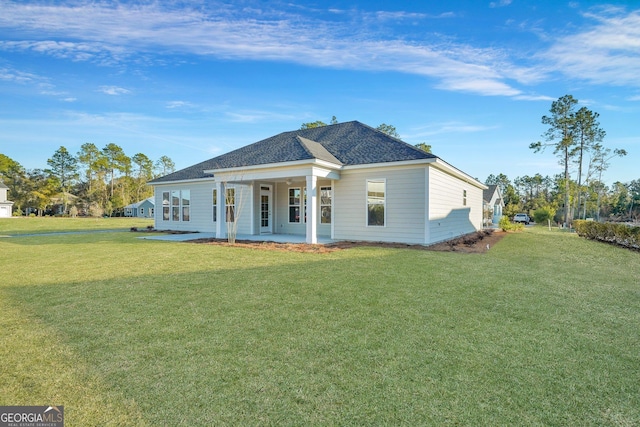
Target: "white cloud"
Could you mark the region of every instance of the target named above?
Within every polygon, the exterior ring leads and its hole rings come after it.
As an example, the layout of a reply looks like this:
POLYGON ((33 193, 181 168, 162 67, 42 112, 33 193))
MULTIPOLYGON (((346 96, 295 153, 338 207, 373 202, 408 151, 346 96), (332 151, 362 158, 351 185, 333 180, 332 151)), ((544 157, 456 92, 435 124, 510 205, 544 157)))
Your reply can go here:
POLYGON ((131 93, 131 91, 127 89, 115 86, 102 86, 97 90, 100 92, 104 93, 108 95, 116 96, 123 95, 131 93))
MULTIPOLYGON (((11 2, 4 4, 0 22, 0 28, 15 30, 16 36, 36 33, 48 40, 5 42, 0 45, 2 49, 29 50, 75 61, 94 61, 104 66, 156 54, 186 53, 229 59, 285 61, 315 66, 348 69, 394 71, 422 75, 440 81, 438 88, 489 95, 515 96, 521 91, 512 87, 508 80, 518 81, 536 73, 512 64, 494 49, 480 49, 453 43, 408 42, 398 39, 380 39, 377 33, 363 28, 355 35, 351 21, 338 22, 315 19, 300 19, 300 15, 288 15, 284 12, 263 10, 244 13, 241 17, 231 8, 221 5, 215 12, 182 8, 179 13, 156 2, 134 6, 123 4, 112 6, 101 3, 53 6, 43 5, 25 5, 11 2)), ((424 19, 428 15, 380 12, 377 19, 424 19)), ((111 95, 126 93, 116 90, 102 90, 111 95)))
POLYGON ((484 79, 480 78, 472 79, 453 78, 449 79, 444 79, 438 86, 439 88, 458 91, 475 93, 490 96, 520 96, 521 92, 498 80, 494 79, 484 79))
POLYGON ((531 95, 521 94, 523 95, 518 95, 514 97, 514 99, 528 101, 546 101, 551 102, 556 101, 557 98, 551 97, 552 96, 540 95, 535 95, 529 94, 531 95))
POLYGON ((193 108, 194 106, 195 105, 187 101, 181 101, 175 100, 177 101, 171 101, 166 103, 166 108, 171 109, 176 109, 193 108))
POLYGON ((455 16, 455 13, 451 12, 444 12, 437 15, 434 15, 422 13, 416 13, 400 11, 388 12, 390 11, 379 11, 374 14, 378 20, 385 21, 401 21, 408 20, 415 21, 419 20, 432 19, 451 18, 455 16))
POLYGON ((484 132, 498 128, 498 126, 475 125, 457 121, 447 121, 449 122, 435 123, 414 129, 405 137, 408 139, 419 139, 436 135, 458 133, 471 133, 484 132))
POLYGON ((582 79, 601 84, 618 85, 640 86, 640 19, 640 11, 625 13, 617 8, 604 9, 600 14, 591 13, 584 16, 596 20, 597 24, 586 30, 558 38, 550 49, 540 56, 551 62, 557 71, 576 79, 582 79))
POLYGON ((42 78, 34 74, 8 68, 0 68, 0 80, 23 84, 42 80, 42 78))
POLYGON ((512 0, 500 0, 496 2, 490 2, 489 5, 492 8, 502 7, 509 6, 512 2, 512 0))

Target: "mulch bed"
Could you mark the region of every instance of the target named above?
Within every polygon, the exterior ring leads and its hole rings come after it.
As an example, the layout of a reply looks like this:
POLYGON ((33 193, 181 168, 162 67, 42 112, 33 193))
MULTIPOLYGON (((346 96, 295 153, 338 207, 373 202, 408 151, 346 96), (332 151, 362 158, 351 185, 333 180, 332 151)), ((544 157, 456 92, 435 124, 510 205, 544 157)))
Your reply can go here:
POLYGON ((188 240, 189 243, 195 243, 237 247, 268 250, 311 253, 327 253, 359 247, 374 247, 408 249, 431 251, 438 251, 468 253, 485 253, 503 238, 506 233, 501 231, 495 231, 476 240, 472 238, 466 239, 463 237, 429 246, 379 242, 342 241, 324 245, 300 244, 236 240, 235 244, 231 245, 226 239, 217 239, 213 238, 188 240))

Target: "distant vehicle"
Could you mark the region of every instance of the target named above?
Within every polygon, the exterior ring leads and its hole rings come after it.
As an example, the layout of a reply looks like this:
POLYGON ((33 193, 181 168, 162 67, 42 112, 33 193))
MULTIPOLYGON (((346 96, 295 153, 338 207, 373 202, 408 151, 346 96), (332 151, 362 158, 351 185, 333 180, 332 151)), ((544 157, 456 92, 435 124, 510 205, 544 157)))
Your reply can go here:
POLYGON ((529 224, 531 220, 529 216, 527 214, 523 213, 519 213, 515 215, 512 222, 519 223, 529 224))

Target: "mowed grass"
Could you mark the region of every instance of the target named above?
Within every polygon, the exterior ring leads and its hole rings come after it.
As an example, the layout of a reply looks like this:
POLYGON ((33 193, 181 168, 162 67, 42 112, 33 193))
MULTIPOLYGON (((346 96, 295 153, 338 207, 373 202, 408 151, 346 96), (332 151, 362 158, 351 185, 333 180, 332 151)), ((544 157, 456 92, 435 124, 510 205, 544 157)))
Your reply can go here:
POLYGON ((325 254, 292 253, 197 244, 140 240, 138 234, 129 232, 0 238, 0 262, 3 272, 0 299, 0 405, 63 405, 68 426, 108 425, 193 426, 226 425, 555 425, 632 426, 640 423, 640 254, 585 240, 571 234, 531 229, 507 236, 484 255, 364 247, 325 254))
POLYGON ((83 217, 71 218, 49 217, 12 217, 14 218, 0 219, 0 237, 5 236, 58 232, 71 232, 86 231, 109 230, 127 230, 134 226, 143 229, 154 224, 152 219, 120 217, 116 218, 103 218, 83 217))

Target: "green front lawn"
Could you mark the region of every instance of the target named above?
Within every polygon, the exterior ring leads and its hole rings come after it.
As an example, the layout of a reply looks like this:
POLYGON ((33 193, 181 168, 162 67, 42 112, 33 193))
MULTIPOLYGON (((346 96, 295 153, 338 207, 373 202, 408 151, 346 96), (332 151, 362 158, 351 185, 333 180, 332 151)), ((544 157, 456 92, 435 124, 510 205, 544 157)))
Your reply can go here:
POLYGON ((0 236, 23 234, 28 234, 58 232, 69 232, 99 230, 127 230, 134 226, 143 229, 154 224, 153 219, 133 218, 124 217, 114 218, 103 218, 85 217, 69 218, 47 217, 11 217, 13 218, 0 219, 0 236))
POLYGON ((125 232, 55 236, 0 238, 0 265, 4 266, 0 292, 0 405, 64 405, 67 426, 108 425, 204 425, 595 425, 640 425, 640 254, 581 239, 574 235, 535 228, 507 236, 484 255, 364 247, 323 254, 282 252, 136 239, 140 234, 125 232))

